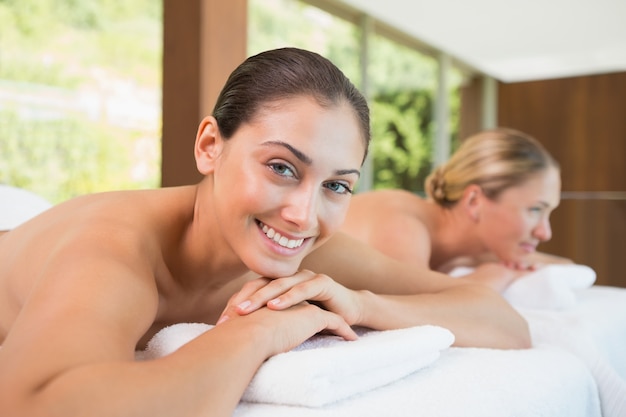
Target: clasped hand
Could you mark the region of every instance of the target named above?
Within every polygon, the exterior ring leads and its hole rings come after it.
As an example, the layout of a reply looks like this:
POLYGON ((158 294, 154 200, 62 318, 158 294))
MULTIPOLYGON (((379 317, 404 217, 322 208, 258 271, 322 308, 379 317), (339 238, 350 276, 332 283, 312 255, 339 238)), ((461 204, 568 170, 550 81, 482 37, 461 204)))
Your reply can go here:
POLYGON ((349 340, 355 340, 357 336, 350 326, 358 324, 361 313, 361 306, 358 292, 346 288, 324 274, 317 274, 307 270, 302 270, 292 276, 273 279, 261 277, 246 283, 241 290, 230 298, 216 325, 234 318, 251 314, 258 310, 266 308, 275 311, 286 311, 297 308, 305 304, 313 304, 321 311, 300 319, 317 320, 321 317, 326 319, 333 326, 326 326, 325 330, 349 340))

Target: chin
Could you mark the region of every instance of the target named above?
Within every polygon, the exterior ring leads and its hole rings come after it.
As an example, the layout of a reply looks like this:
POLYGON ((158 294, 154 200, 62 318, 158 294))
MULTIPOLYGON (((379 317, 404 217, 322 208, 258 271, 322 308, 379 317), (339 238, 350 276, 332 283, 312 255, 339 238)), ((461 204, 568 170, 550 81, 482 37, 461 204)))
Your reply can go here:
POLYGON ((258 274, 264 277, 273 279, 278 278, 291 276, 297 273, 299 269, 299 265, 287 265, 283 262, 278 265, 269 265, 271 264, 255 265, 248 268, 258 274))

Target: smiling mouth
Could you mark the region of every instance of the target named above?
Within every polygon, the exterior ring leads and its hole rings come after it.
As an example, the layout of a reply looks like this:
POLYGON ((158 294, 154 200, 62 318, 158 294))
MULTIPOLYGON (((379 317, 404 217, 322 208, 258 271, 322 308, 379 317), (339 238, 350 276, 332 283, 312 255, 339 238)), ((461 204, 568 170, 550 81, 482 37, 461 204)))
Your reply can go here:
POLYGON ((536 244, 528 243, 523 243, 522 246, 527 252, 532 252, 536 251, 536 244))
POLYGON ((303 243, 305 239, 290 239, 284 236, 277 232, 272 228, 257 220, 257 223, 263 232, 268 238, 284 248, 292 249, 300 247, 303 243))

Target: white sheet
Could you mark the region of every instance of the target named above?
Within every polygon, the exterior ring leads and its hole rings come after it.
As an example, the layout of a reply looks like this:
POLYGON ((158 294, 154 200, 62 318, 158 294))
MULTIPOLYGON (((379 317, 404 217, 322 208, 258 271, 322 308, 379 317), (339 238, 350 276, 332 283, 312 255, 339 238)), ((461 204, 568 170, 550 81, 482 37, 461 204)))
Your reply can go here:
POLYGON ((558 348, 546 346, 520 351, 461 348, 452 348, 443 352, 439 360, 432 366, 414 373, 399 381, 354 397, 323 407, 315 408, 241 402, 234 413, 234 417, 379 417, 383 416, 404 417, 442 417, 446 416, 479 417, 552 417, 556 416, 579 417, 600 417, 601 413, 596 385, 587 368, 578 358, 558 348))
POLYGON ((621 288, 597 285, 588 289, 577 292, 578 304, 572 308, 572 312, 585 319, 582 323, 589 334, 596 343, 598 349, 621 377, 626 381, 626 288, 621 288))
MULTIPOLYGON (((626 368, 624 348, 626 344, 626 291, 620 288, 591 286, 595 280, 595 272, 589 267, 582 265, 550 265, 531 273, 514 282, 502 295, 525 317, 529 324, 534 345, 548 345, 560 348, 576 356, 586 365, 597 383, 604 417, 626 417, 626 368)), ((452 276, 461 276, 472 271, 465 268, 453 272, 452 276)))

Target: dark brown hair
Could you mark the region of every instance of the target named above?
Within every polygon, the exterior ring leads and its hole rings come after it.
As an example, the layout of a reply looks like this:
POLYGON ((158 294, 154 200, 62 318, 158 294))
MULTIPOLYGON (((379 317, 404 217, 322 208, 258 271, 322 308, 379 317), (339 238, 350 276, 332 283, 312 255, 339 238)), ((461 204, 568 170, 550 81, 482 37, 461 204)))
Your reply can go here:
POLYGON ((263 105, 275 101, 301 95, 312 96, 321 106, 328 107, 345 100, 352 106, 359 121, 367 155, 371 135, 368 103, 363 96, 343 73, 329 60, 316 53, 291 47, 266 51, 248 58, 233 71, 219 95, 212 114, 217 121, 221 133, 225 139, 231 138, 242 124, 250 122, 263 105))

